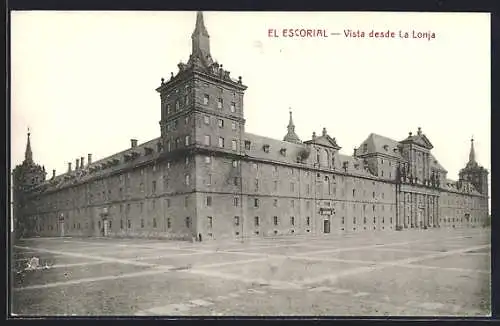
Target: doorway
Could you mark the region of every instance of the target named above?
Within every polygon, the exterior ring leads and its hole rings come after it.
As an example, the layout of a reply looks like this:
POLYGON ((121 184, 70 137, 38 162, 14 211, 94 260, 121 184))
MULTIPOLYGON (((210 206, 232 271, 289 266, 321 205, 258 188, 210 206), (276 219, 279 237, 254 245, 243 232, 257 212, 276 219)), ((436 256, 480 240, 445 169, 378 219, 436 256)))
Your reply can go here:
POLYGON ((324 229, 323 231, 326 235, 326 233, 330 233, 330 220, 324 220, 324 229))

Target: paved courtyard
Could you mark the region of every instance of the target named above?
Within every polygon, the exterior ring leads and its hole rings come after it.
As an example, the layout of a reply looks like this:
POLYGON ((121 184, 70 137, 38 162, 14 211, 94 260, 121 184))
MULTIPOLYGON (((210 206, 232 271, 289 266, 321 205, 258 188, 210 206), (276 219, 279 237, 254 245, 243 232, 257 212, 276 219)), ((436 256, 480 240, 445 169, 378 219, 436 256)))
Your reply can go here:
POLYGON ((405 316, 490 316, 490 229, 473 229, 451 230, 437 229, 355 234, 342 236, 284 237, 237 241, 195 243, 137 239, 81 238, 40 238, 23 240, 14 247, 11 259, 13 277, 12 312, 19 315, 178 315, 231 316, 289 315, 340 316, 405 316), (38 263, 26 270, 27 263, 33 257, 39 257, 38 263))

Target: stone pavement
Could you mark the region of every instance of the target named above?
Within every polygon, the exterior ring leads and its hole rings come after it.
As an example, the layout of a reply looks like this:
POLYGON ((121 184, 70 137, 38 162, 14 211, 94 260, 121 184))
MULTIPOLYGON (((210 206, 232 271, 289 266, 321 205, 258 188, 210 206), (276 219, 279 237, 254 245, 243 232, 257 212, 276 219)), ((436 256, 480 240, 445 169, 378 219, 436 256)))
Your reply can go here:
POLYGON ((11 300, 13 313, 19 315, 149 315, 266 316, 294 315, 325 316, 491 316, 490 299, 490 229, 443 230, 439 229, 396 232, 379 232, 337 236, 295 236, 234 241, 195 243, 137 239, 83 238, 46 238, 26 239, 14 246, 11 263, 14 278, 11 300), (39 267, 25 270, 26 262, 33 257, 39 257, 39 267))

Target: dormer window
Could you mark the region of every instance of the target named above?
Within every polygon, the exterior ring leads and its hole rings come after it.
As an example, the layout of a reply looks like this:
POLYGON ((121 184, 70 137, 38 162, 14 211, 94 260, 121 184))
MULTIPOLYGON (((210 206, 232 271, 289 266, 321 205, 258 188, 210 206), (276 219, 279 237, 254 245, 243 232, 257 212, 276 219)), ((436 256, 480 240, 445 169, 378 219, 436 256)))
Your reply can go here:
POLYGON ((383 147, 387 152, 389 147, 388 145, 384 145, 383 147))
POLYGON ((153 153, 153 149, 148 147, 145 147, 144 149, 145 155, 148 155, 153 153))
POLYGON ((280 154, 284 156, 286 156, 286 148, 281 148, 280 150, 280 154))
POLYGON ((178 100, 177 100, 175 104, 175 108, 176 112, 179 110, 180 106, 180 104, 178 100))
POLYGON ((271 147, 267 144, 264 144, 263 147, 264 152, 269 153, 269 147, 271 147))

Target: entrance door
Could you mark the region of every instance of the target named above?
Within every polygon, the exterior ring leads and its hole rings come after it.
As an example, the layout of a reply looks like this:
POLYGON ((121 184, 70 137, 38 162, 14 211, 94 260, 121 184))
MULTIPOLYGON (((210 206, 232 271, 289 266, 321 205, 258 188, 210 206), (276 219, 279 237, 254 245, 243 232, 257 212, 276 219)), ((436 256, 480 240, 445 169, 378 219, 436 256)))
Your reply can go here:
POLYGON ((330 233, 330 220, 324 220, 324 231, 325 235, 326 233, 330 233))
POLYGON ((105 236, 105 237, 109 235, 109 221, 107 220, 103 220, 103 236, 105 236))
POLYGON ((64 221, 61 221, 59 222, 60 226, 60 236, 63 237, 64 237, 64 230, 65 232, 64 227, 64 221))

